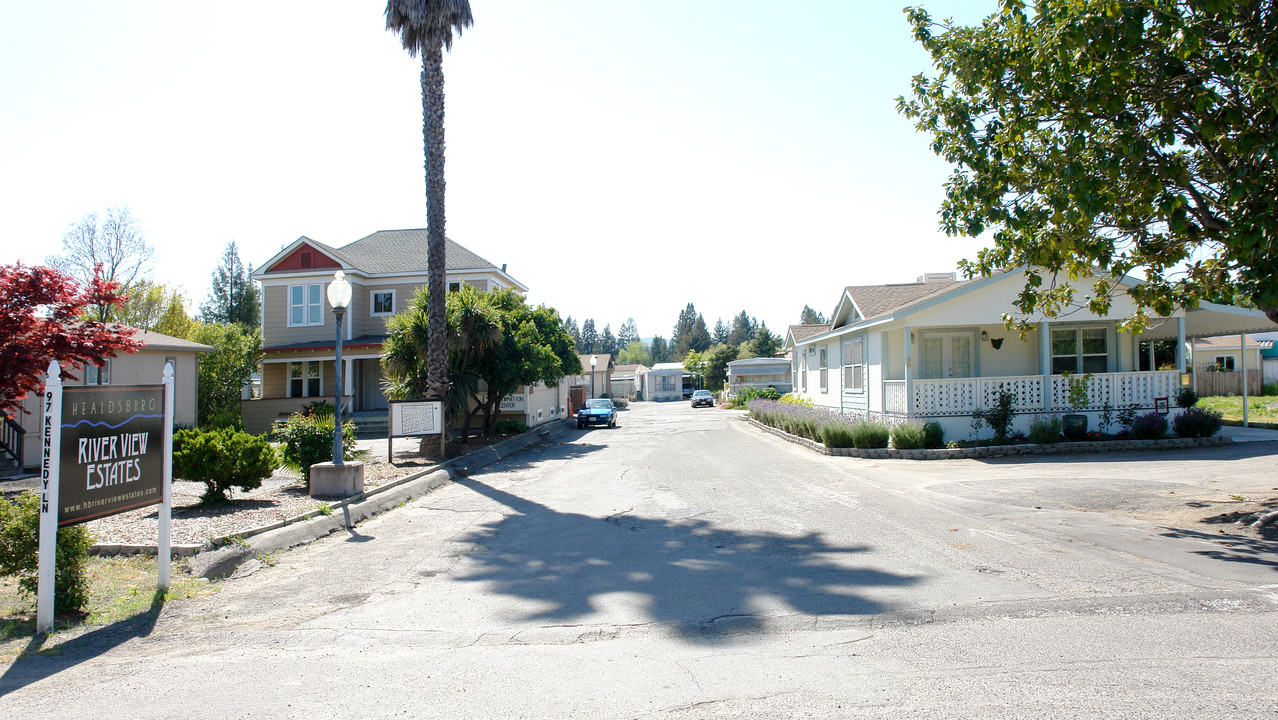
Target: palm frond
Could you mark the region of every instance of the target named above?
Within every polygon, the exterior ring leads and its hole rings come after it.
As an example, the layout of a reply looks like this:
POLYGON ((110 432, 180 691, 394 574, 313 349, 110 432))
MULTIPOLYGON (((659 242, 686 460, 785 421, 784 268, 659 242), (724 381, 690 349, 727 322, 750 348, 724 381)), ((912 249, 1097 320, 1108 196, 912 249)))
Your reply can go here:
POLYGON ((469 0, 388 0, 386 11, 386 29, 400 33, 402 45, 412 57, 442 47, 450 51, 454 29, 459 37, 463 30, 474 25, 469 0))

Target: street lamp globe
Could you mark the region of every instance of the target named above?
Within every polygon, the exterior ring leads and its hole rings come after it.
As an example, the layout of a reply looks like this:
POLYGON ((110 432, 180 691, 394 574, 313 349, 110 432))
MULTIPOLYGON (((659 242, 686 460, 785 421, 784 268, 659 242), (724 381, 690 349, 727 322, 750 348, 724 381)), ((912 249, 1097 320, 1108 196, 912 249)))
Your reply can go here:
POLYGON ((351 285, 346 279, 343 271, 339 270, 335 272, 333 281, 330 282, 327 289, 327 297, 332 308, 336 311, 341 311, 346 309, 350 304, 352 293, 351 285))

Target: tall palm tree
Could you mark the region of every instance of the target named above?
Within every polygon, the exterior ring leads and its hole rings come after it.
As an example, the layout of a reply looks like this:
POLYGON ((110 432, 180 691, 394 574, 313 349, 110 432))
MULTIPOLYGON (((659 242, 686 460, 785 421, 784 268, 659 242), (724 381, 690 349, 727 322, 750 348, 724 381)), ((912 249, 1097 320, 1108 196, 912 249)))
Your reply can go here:
POLYGON ((420 54, 422 58, 421 86, 422 92, 428 243, 429 330, 427 360, 427 393, 432 397, 448 398, 445 302, 446 296, 445 260, 444 85, 442 66, 443 51, 451 48, 454 31, 460 36, 462 30, 471 26, 473 22, 469 0, 388 0, 386 11, 386 29, 400 33, 403 46, 413 58, 420 54))

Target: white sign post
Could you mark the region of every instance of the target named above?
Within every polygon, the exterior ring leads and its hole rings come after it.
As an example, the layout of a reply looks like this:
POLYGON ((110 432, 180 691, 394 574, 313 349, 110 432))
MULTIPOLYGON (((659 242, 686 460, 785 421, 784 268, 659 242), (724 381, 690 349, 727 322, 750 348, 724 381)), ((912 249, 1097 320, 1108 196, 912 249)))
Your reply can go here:
POLYGON ((41 503, 38 545, 37 611, 36 634, 48 633, 54 626, 54 589, 56 565, 56 540, 58 527, 62 400, 61 370, 57 362, 53 360, 47 370, 48 377, 44 394, 44 417, 41 474, 41 503))
POLYGON ((161 591, 167 592, 170 587, 171 537, 172 454, 174 388, 173 365, 166 362, 163 372, 164 399, 162 499, 158 513, 158 541, 157 546, 158 586, 161 591))

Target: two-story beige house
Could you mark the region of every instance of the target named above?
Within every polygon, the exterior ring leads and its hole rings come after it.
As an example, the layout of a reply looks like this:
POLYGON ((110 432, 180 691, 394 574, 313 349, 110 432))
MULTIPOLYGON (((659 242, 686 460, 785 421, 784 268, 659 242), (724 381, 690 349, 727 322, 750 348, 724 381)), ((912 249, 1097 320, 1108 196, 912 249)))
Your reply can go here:
MULTIPOLYGON (((327 285, 340 268, 352 286, 352 299, 343 323, 343 404, 352 411, 385 410, 388 401, 382 392, 380 358, 388 318, 404 310, 416 291, 427 282, 427 234, 425 229, 380 231, 337 249, 302 236, 261 266, 252 276, 262 288, 261 317, 264 355, 260 398, 242 402, 242 415, 247 430, 263 433, 278 417, 318 401, 333 402, 336 347, 335 317, 327 300, 327 285)), ((511 287, 524 294, 529 289, 498 266, 449 239, 446 244, 446 277, 449 290, 459 289, 463 283, 484 291, 511 287)))

